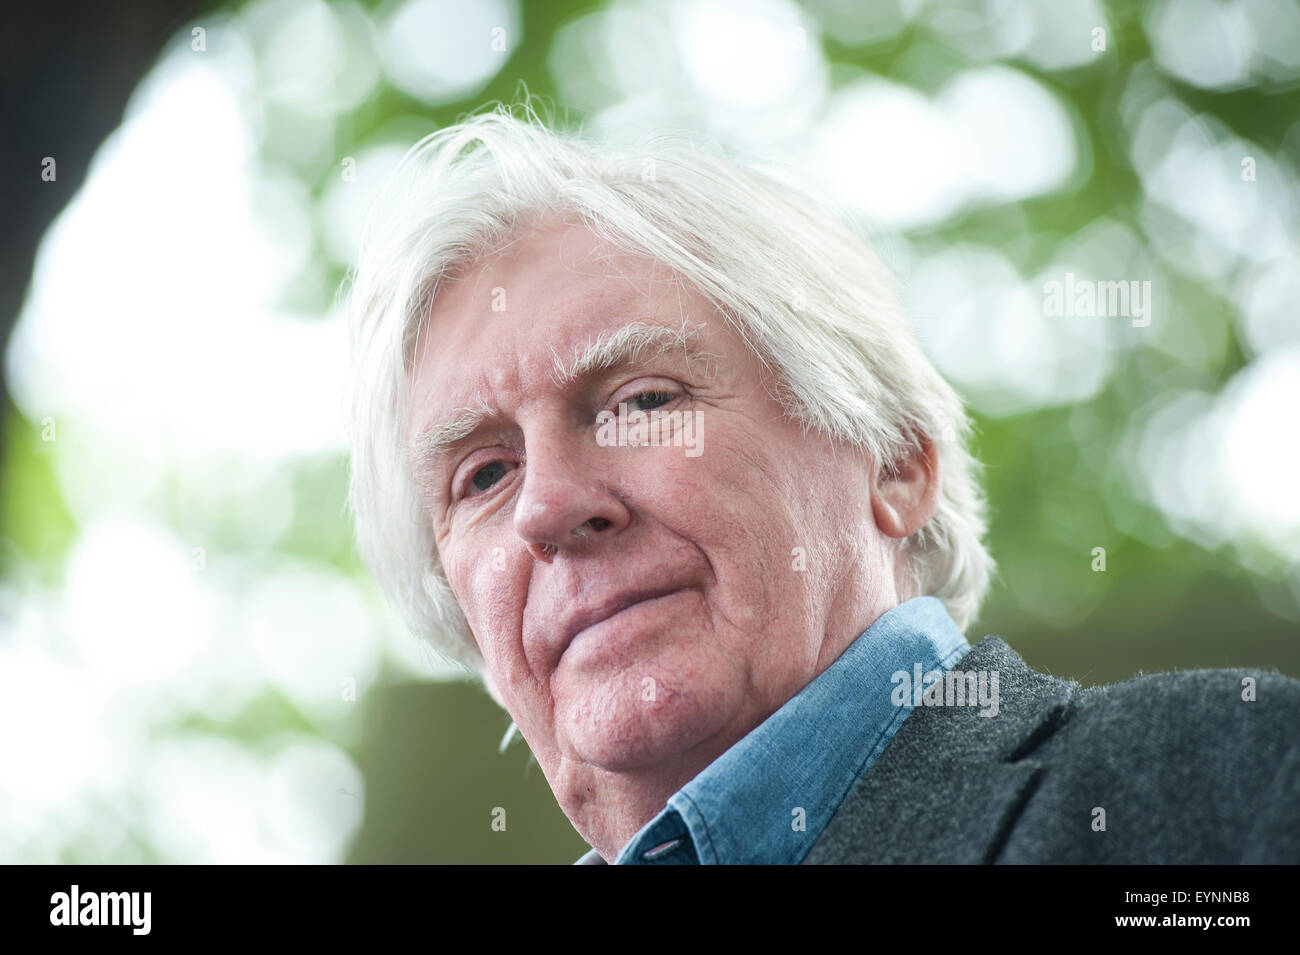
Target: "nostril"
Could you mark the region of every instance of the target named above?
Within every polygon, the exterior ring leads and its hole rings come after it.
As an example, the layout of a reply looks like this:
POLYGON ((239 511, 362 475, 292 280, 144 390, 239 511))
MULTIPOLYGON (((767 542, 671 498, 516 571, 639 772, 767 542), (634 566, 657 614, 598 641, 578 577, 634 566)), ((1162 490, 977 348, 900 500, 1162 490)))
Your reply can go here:
POLYGON ((610 521, 602 517, 595 517, 587 521, 594 531, 599 532, 610 526, 610 521))

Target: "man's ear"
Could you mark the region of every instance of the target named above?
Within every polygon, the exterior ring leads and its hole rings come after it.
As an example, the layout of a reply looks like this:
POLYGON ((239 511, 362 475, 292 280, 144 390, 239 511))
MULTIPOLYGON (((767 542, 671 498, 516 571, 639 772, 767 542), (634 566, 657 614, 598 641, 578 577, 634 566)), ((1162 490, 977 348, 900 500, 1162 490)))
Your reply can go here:
POLYGON ((920 529, 933 515, 937 507, 941 479, 937 454, 932 441, 920 435, 903 455, 889 467, 879 465, 875 468, 871 496, 874 520, 880 531, 891 538, 902 539, 910 536, 920 529))

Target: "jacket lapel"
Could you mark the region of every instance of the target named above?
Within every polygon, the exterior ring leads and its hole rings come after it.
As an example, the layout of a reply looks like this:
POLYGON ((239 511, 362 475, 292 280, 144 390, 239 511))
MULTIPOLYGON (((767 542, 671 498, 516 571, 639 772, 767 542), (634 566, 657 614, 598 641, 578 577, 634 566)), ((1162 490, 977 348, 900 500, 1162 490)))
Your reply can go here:
POLYGON ((998 673, 998 714, 984 717, 976 706, 917 706, 873 766, 855 785, 805 858, 804 864, 881 863, 995 863, 1022 812, 1049 768, 1033 757, 1034 751, 1069 719, 1071 697, 1079 685, 1033 671, 1000 637, 988 636, 956 664, 955 670, 998 673))

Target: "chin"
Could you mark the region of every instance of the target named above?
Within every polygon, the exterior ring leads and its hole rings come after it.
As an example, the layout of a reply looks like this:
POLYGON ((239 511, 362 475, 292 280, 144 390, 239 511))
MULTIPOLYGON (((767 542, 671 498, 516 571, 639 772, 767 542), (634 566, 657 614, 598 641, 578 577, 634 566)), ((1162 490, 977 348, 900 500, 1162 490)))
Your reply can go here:
POLYGON ((561 724, 573 751, 584 762, 611 772, 629 772, 658 765, 686 753, 721 732, 726 726, 730 714, 719 693, 695 693, 688 687, 673 687, 660 683, 649 685, 629 673, 596 688, 589 688, 585 696, 567 707, 561 724))

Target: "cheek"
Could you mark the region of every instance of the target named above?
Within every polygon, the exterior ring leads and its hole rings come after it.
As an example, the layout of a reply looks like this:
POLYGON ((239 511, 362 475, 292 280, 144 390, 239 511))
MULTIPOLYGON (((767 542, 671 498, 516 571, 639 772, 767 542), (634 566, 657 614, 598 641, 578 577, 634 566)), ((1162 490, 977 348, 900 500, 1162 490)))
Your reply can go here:
POLYGON ((800 614, 806 599, 800 595, 807 583, 806 576, 794 574, 792 550, 810 545, 807 536, 812 531, 790 486, 790 469, 781 465, 758 438, 740 433, 726 435, 715 429, 713 440, 699 457, 688 458, 677 449, 659 449, 630 475, 641 509, 702 555, 712 569, 717 586, 711 598, 728 622, 741 631, 759 625, 780 610, 800 614))
POLYGON ((488 663, 495 670, 513 663, 512 653, 519 645, 520 621, 526 587, 526 577, 521 575, 518 562, 502 544, 462 549, 448 559, 445 565, 453 591, 488 663))

